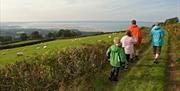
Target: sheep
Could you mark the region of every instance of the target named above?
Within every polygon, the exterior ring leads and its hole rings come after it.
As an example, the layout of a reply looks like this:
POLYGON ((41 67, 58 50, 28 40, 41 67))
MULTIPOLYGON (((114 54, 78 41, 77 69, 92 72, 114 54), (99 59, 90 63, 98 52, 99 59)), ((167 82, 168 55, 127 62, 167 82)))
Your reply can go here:
POLYGON ((43 46, 44 49, 48 48, 46 47, 48 46, 43 46))
POLYGON ((98 40, 98 42, 101 42, 103 40, 98 40))
POLYGON ((108 36, 108 38, 111 38, 111 36, 108 36))
POLYGON ((17 56, 23 56, 25 54, 22 52, 17 52, 17 56))

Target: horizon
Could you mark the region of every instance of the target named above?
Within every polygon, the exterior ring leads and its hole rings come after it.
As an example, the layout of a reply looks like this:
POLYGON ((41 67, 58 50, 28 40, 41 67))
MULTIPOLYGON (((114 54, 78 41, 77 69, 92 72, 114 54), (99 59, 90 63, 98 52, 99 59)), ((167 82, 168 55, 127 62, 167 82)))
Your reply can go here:
POLYGON ((160 21, 161 22, 168 18, 176 17, 180 18, 180 0, 167 1, 163 0, 150 0, 152 1, 136 0, 131 1, 123 0, 104 0, 103 2, 100 0, 52 0, 54 1, 46 0, 0 0, 0 22, 36 22, 41 21, 45 22, 48 21, 129 21, 133 19, 136 19, 137 21, 154 22, 160 21))
MULTIPOLYGON (((98 23, 105 22, 131 22, 131 20, 127 21, 129 20, 124 21, 118 20, 66 20, 62 21, 0 21, 0 23, 45 23, 43 22, 50 23, 59 23, 63 22, 61 23, 68 22, 75 22, 73 23, 82 22, 98 22, 96 23, 100 22, 98 23)), ((157 21, 137 21, 137 23, 140 22, 149 22, 150 23, 155 22, 157 21)), ((164 21, 165 21, 165 20, 164 19, 164 21)), ((163 21, 162 20, 162 22, 163 22, 163 21)))

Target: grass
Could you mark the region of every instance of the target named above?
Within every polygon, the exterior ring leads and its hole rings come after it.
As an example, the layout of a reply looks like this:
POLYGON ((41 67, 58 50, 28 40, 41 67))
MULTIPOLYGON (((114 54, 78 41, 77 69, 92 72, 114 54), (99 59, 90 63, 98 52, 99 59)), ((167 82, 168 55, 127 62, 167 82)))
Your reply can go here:
MULTIPOLYGON (((101 70, 103 71, 96 74, 95 75, 94 77, 90 78, 92 80, 87 84, 91 86, 92 86, 93 89, 91 90, 94 91, 112 91, 112 90, 116 85, 118 83, 109 81, 109 79, 108 79, 111 68, 112 68, 109 64, 108 62, 107 65, 105 68, 106 69, 101 70)), ((142 42, 140 52, 143 52, 141 53, 140 54, 140 55, 146 52, 147 46, 151 45, 150 44, 149 32, 151 31, 146 30, 148 31, 144 31, 142 32, 144 36, 142 42)), ((125 78, 127 74, 128 72, 129 74, 130 69, 137 63, 133 62, 135 63, 130 63, 129 66, 129 70, 125 71, 124 70, 120 70, 120 76, 119 78, 120 80, 125 78)), ((79 90, 82 91, 88 91, 86 90, 79 90)))
POLYGON ((120 33, 118 34, 108 34, 95 36, 85 37, 73 39, 71 39, 57 40, 49 42, 39 44, 28 46, 16 48, 4 50, 0 50, 0 67, 6 65, 4 64, 8 64, 13 63, 22 59, 32 57, 36 55, 41 55, 49 51, 56 50, 61 50, 68 47, 79 46, 81 46, 83 44, 94 44, 100 41, 100 40, 103 41, 111 41, 115 36, 119 36, 119 37, 123 35, 125 33, 120 33), (19 58, 16 54, 19 52, 23 52, 24 56, 20 56, 19 58), (47 46, 46 50, 45 48, 44 50, 43 46, 47 46), (108 37, 111 36, 111 38, 108 37))
POLYGON ((145 53, 143 58, 139 61, 138 62, 129 72, 124 79, 120 80, 116 87, 115 87, 113 91, 164 91, 165 89, 166 82, 165 82, 167 79, 167 75, 166 71, 167 67, 168 54, 168 50, 167 35, 166 38, 166 42, 162 49, 161 59, 160 57, 159 62, 159 64, 153 64, 153 57, 152 48, 149 48, 147 52, 145 53))

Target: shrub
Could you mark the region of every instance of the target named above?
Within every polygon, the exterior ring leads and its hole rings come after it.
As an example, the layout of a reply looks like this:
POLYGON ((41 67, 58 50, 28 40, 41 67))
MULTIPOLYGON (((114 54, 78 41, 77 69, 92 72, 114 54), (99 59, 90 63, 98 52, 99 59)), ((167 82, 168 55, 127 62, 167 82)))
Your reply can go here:
POLYGON ((87 44, 81 47, 69 48, 68 48, 63 51, 58 51, 45 53, 44 55, 35 57, 30 59, 24 59, 24 60, 11 65, 8 65, 4 68, 0 70, 0 90, 6 90, 25 91, 23 90, 32 91, 42 91, 47 90, 49 91, 67 88, 71 89, 74 86, 78 86, 82 81, 82 76, 84 81, 88 80, 89 77, 94 75, 95 73, 100 72, 105 66, 107 61, 105 54, 106 50, 109 45, 110 44, 106 43, 103 42, 98 44, 94 45, 87 44))

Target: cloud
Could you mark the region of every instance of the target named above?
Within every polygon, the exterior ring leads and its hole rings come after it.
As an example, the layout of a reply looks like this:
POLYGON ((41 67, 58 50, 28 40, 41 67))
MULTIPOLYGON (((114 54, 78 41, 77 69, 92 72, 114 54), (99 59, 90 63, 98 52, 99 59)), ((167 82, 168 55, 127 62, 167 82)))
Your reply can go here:
POLYGON ((180 17, 180 0, 0 0, 0 17, 1 21, 20 21, 18 20, 27 21, 44 21, 65 20, 124 20, 137 19, 147 21, 153 21, 164 20, 164 18, 167 18, 176 16, 180 17))

